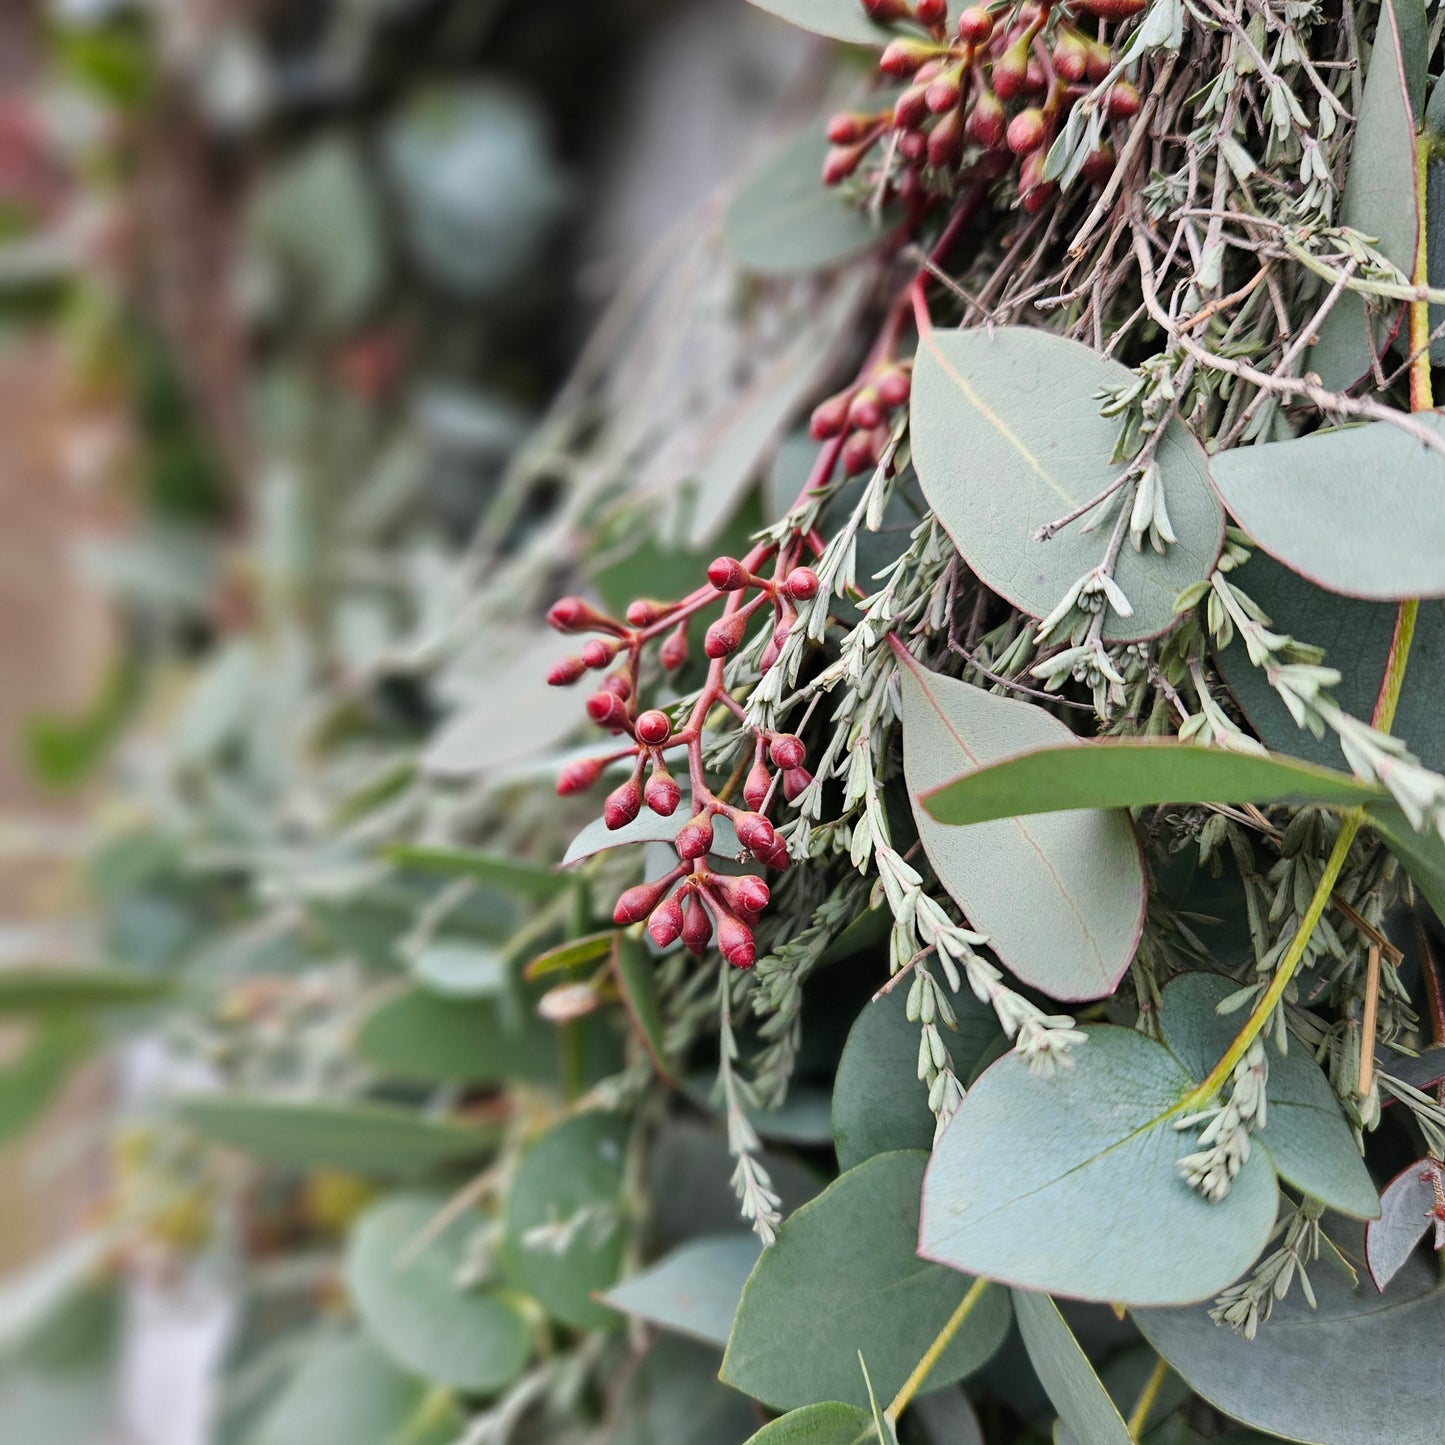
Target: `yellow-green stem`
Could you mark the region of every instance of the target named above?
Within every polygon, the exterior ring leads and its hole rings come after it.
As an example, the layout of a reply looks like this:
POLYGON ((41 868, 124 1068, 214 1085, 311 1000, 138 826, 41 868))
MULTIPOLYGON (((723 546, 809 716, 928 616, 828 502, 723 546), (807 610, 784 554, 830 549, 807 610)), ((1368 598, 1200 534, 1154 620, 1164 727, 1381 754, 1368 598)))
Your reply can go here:
POLYGON ((925 1382, 928 1376, 989 1285, 989 1280, 980 1278, 972 1285, 955 1311, 926 1351, 885 1412, 890 1423, 895 1423, 925 1382))
POLYGON ((1298 928, 1276 970, 1270 985, 1225 1054, 1201 1085, 1185 1098, 1175 1112, 1184 1113, 1192 1112, 1210 1101, 1228 1081, 1237 1065, 1266 1026, 1302 959, 1311 937, 1337 882, 1350 847, 1366 817, 1361 810, 1352 810, 1342 817, 1341 828, 1322 875, 1298 928))
POLYGON ((1142 1390, 1127 1422, 1127 1427, 1131 1440, 1138 1441, 1142 1436, 1149 1416, 1169 1371, 1168 1363, 1161 1357, 1157 1362, 1142 1390))
MULTIPOLYGON (((1430 344, 1429 302, 1416 300, 1409 305, 1408 346, 1412 359, 1410 369, 1410 399, 1412 412, 1433 409, 1430 344)), ((1417 139, 1416 162, 1417 213, 1419 218, 1417 248, 1412 279, 1414 285, 1421 286, 1428 284, 1428 236, 1427 213, 1428 178, 1431 144, 1429 134, 1421 134, 1417 139)))

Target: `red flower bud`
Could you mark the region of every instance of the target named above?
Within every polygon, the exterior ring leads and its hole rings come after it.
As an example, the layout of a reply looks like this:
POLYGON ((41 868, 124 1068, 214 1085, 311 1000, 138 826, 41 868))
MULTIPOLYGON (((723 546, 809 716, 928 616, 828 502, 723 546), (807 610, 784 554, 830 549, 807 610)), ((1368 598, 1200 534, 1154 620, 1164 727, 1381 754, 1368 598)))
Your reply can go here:
POLYGON ((657 747, 665 743, 671 734, 671 724, 667 714, 657 709, 652 709, 641 714, 636 720, 635 731, 638 740, 651 747, 657 747))
POLYGON ((608 727, 620 727, 626 722, 626 706, 613 692, 604 690, 593 694, 588 700, 585 706, 588 716, 598 725, 608 727))
POLYGON ((716 659, 728 656, 741 645, 746 631, 747 619, 741 613, 723 617, 709 626, 704 638, 704 652, 710 658, 716 659))
POLYGON ((778 871, 786 871, 791 867, 792 859, 786 842, 780 838, 774 848, 763 861, 769 866, 778 871))
POLYGON ((610 693, 625 703, 632 696, 632 686, 627 677, 621 673, 613 673, 603 680, 601 687, 602 691, 610 693))
POLYGON ((925 97, 928 110, 934 114, 943 114, 955 108, 960 102, 962 95, 962 66, 956 66, 945 71, 928 85, 925 97))
POLYGON ((1087 78, 1096 83, 1103 80, 1110 72, 1113 65, 1113 53, 1109 46, 1102 41, 1090 40, 1087 43, 1088 50, 1087 69, 1087 78))
POLYGON ((559 599, 545 615, 549 625, 560 632, 572 632, 601 629, 606 630, 614 629, 617 625, 611 619, 600 613, 579 597, 571 596, 559 599))
POLYGON ((748 575, 741 562, 734 558, 724 556, 714 560, 707 568, 707 576, 713 587, 721 592, 729 592, 743 589, 747 584, 748 575))
POLYGON ((910 18, 910 12, 906 0, 861 0, 862 7, 870 18, 880 23, 887 23, 898 20, 910 18))
POLYGON ((608 830, 616 830, 632 822, 640 813, 643 800, 643 789, 638 777, 632 776, 608 795, 604 805, 604 822, 608 830))
POLYGON ((1031 55, 1028 62, 1025 73, 1024 90, 1031 92, 1044 92, 1048 87, 1048 77, 1041 60, 1036 56, 1031 55))
POLYGON ((927 87, 915 84, 900 95, 894 106, 892 121, 892 128, 898 130, 913 130, 929 115, 926 99, 927 87))
POLYGON ((759 877, 749 874, 733 877, 714 873, 709 880, 709 884, 730 910, 746 913, 759 914, 769 905, 770 891, 767 884, 759 877))
POLYGON ((678 807, 681 797, 680 788, 670 773, 660 765, 653 772, 649 778, 644 790, 644 799, 649 809, 656 814, 663 817, 670 817, 678 807))
POLYGON ((811 568, 797 567, 790 572, 784 582, 784 589, 787 595, 796 601, 808 601, 816 595, 820 585, 819 577, 811 568))
POLYGON ((1101 185, 1107 182, 1115 169, 1116 157, 1112 146, 1106 143, 1088 154, 1081 168, 1081 174, 1090 184, 1101 185))
POLYGON ((760 673, 767 673, 777 661, 781 654, 781 645, 774 636, 770 638, 759 658, 758 666, 760 673))
POLYGON ((877 388, 870 386, 865 386, 858 391, 849 407, 848 422, 854 428, 870 430, 879 426, 884 421, 884 412, 877 388))
POLYGON ((654 944, 660 949, 667 949, 681 936, 683 925, 683 908, 676 894, 660 902, 648 920, 647 930, 654 944))
POLYGON ((805 767, 798 767, 784 772, 783 777, 783 788, 785 800, 790 803, 794 802, 813 781, 813 776, 805 767))
POLYGON ((1042 146, 1046 137, 1046 122, 1042 110, 1036 107, 1030 107, 1018 113, 1009 123, 1006 135, 1008 147, 1017 155, 1025 155, 1037 150, 1042 146))
POLYGON ((780 734, 773 737, 769 747, 769 756, 775 766, 786 771, 800 767, 806 758, 806 751, 802 740, 795 735, 780 734))
POLYGON ((931 27, 947 22, 948 0, 916 0, 915 13, 918 23, 931 27))
POLYGON ((743 789, 743 798, 750 809, 759 810, 766 799, 772 784, 772 775, 764 760, 760 759, 754 763, 745 781, 743 789))
POLYGON ((712 920, 696 896, 692 893, 684 903, 681 936, 685 946, 692 954, 699 955, 705 952, 711 941, 713 932, 712 920))
POLYGON ((852 175, 857 169, 863 157, 871 147, 873 141, 869 140, 849 146, 832 146, 826 154, 822 171, 822 180, 824 184, 830 186, 838 184, 852 175))
POLYGON ((1085 38, 1073 30, 1063 29, 1056 38, 1051 56, 1052 63, 1057 74, 1066 80, 1073 82, 1082 81, 1087 74, 1089 61, 1089 45, 1085 38))
POLYGON ((623 927, 640 922, 651 914, 675 883, 675 878, 668 877, 656 882, 638 885, 628 889, 621 895, 615 907, 613 917, 615 925, 623 927))
POLYGON ((581 654, 581 658, 587 668, 600 670, 609 666, 618 652, 618 643, 605 642, 600 639, 593 639, 584 645, 581 654))
POLYGON ((558 662, 549 672, 547 680, 550 686, 568 686, 579 680, 589 668, 581 657, 571 657, 558 662))
POLYGON ((986 149, 996 149, 1004 142, 1007 124, 1006 112, 998 97, 992 90, 984 89, 978 96, 968 116, 965 128, 968 139, 986 149))
POLYGON ((758 857, 765 857, 775 847, 777 840, 776 830, 766 817, 757 812, 737 812, 731 817, 741 846, 758 857))
POLYGON ((928 137, 928 158, 931 165, 938 169, 946 169, 956 165, 962 156, 964 145, 964 119, 961 111, 955 109, 944 116, 934 128, 928 137))
POLYGON ((840 434, 846 425, 851 399, 851 393, 840 393, 822 402, 812 413, 810 430, 814 439, 820 441, 828 440, 840 434))
POLYGON ((1107 99, 1108 115, 1113 119, 1128 119, 1138 114, 1141 104, 1141 98, 1138 89, 1128 81, 1118 81, 1110 89, 1107 99))
POLYGON ((888 408, 897 408, 907 403, 911 393, 911 377, 909 372, 902 368, 892 368, 883 373, 877 384, 878 394, 888 408))
POLYGON ((568 796, 588 789, 598 780, 605 766, 605 760, 601 758, 591 758, 569 762, 560 771, 556 785, 556 791, 561 796, 568 796))
POLYGON ((847 145, 857 142, 869 126, 870 118, 859 112, 840 112, 831 117, 826 127, 826 135, 829 142, 835 145, 847 145))
POLYGON ((1023 89, 1026 83, 1029 59, 1029 37, 1021 34, 993 63, 990 73, 993 91, 1003 100, 1011 99, 1023 89))
POLYGON ((635 627, 648 627, 659 621, 666 613, 668 609, 667 605, 651 599, 637 599, 629 604, 626 613, 627 622, 635 627))
POLYGON ((994 26, 992 17, 986 8, 976 5, 967 8, 960 14, 957 24, 957 33, 959 38, 976 46, 983 44, 992 36, 994 26))
POLYGON ((713 845, 713 827, 710 816, 704 813, 692 819, 680 829, 675 838, 675 848, 681 858, 691 860, 705 856, 713 845))
POLYGON ((889 44, 879 61, 879 68, 886 75, 900 79, 910 77, 925 63, 937 53, 937 47, 929 43, 910 39, 896 39, 889 44))
POLYGON ((871 470, 876 467, 879 459, 879 451, 876 441, 876 433, 871 431, 853 433, 845 444, 841 456, 841 465, 846 475, 855 476, 871 470))
POLYGON ((722 913, 718 920, 718 939, 720 951, 727 962, 736 968, 745 969, 753 967, 756 957, 756 946, 752 930, 739 919, 730 914, 722 913))
POLYGON ((909 164, 917 165, 925 162, 928 152, 928 134, 921 130, 913 129, 904 132, 900 137, 898 143, 899 152, 909 164))
POLYGON ((1024 210, 1031 214, 1038 214, 1055 193, 1055 186, 1043 180, 1045 154, 1043 150, 1036 150, 1025 158, 1020 168, 1018 191, 1024 210))
POLYGON ((664 641, 659 649, 659 662, 666 671, 675 671, 686 663, 689 655, 686 622, 682 622, 664 641))

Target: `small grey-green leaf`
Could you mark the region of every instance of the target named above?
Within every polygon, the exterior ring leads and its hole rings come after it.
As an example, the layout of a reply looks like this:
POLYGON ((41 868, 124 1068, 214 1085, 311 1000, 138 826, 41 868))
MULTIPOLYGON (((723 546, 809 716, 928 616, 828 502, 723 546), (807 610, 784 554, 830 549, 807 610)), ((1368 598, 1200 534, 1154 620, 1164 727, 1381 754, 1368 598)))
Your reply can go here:
POLYGON ((431 992, 445 998, 472 999, 494 996, 504 988, 508 977, 507 964, 496 950, 464 940, 437 939, 422 948, 411 961, 411 972, 418 982, 431 992))
MULTIPOLYGON (((869 1398, 857 1360, 861 1350, 880 1396, 891 1400, 961 1301, 971 1282, 950 1270, 917 1259, 919 1193, 927 1155, 906 1151, 875 1156, 845 1174, 783 1223, 776 1243, 763 1253, 745 1288, 722 1369, 722 1379, 779 1411, 833 1399, 865 1409, 869 1398)), ((1010 1318, 1005 1291, 986 1290, 927 1378, 927 1384, 938 1388, 977 1369, 1000 1346, 1010 1318)))
MULTIPOLYGON (((1075 521, 1044 542, 1035 533, 1100 493, 1120 476, 1126 465, 1112 460, 1119 422, 1100 415, 1099 392, 1130 384, 1135 374, 1081 344, 1034 328, 1002 327, 959 331, 927 331, 920 343, 913 389, 910 433, 915 465, 927 499, 969 565, 989 588, 1035 618, 1048 615, 1075 581, 1100 564, 1108 545, 1109 527, 1087 533, 1075 521)), ((1102 634, 1110 642, 1157 637, 1175 624, 1175 597, 1211 573, 1223 542, 1224 513, 1208 484, 1204 451, 1178 422, 1171 424, 1156 454, 1168 510, 1178 540, 1164 553, 1123 547, 1114 574, 1134 612, 1126 618, 1111 612, 1102 634)))
POLYGON ((1079 1440, 1092 1445, 1133 1445, 1128 1428, 1058 1308, 1047 1294, 1015 1289, 1012 1298, 1015 1316, 1031 1362, 1063 1425, 1079 1440))
POLYGON ((829 145, 820 125, 812 125, 774 151, 747 175, 726 208, 722 223, 723 240, 734 260, 745 270, 767 275, 788 275, 824 270, 865 253, 890 233, 897 219, 889 212, 880 219, 823 184, 821 173, 829 145))
MULTIPOLYGON (((1349 168, 1340 212, 1340 223, 1378 240, 1376 248, 1408 278, 1413 272, 1419 225, 1414 118, 1392 1, 1383 0, 1350 152, 1349 168)), ((1371 371, 1371 342, 1365 298, 1347 290, 1340 297, 1319 328, 1307 363, 1328 390, 1344 390, 1371 371)), ((1399 305, 1385 301, 1375 340, 1375 350, 1382 352, 1399 305)))
POLYGON ((791 1411, 771 1422, 749 1439, 746 1445, 866 1445, 879 1439, 870 1410, 836 1402, 820 1402, 791 1411))
POLYGON ((753 1234, 732 1233, 706 1236, 689 1242, 639 1273, 626 1278, 603 1296, 608 1304, 625 1313, 722 1348, 728 1342, 744 1285, 759 1257, 761 1244, 753 1234))
POLYGON ((1441 1173, 1440 1163, 1432 1160, 1420 1160, 1408 1166, 1390 1182, 1380 1196, 1380 1217, 1366 1225, 1365 1254, 1370 1276, 1379 1290, 1383 1291, 1408 1260, 1416 1247, 1435 1223, 1436 1189, 1441 1173))
POLYGON ((1017 977, 1061 1000, 1093 999, 1111 993, 1133 957, 1142 930, 1147 891, 1139 845, 1127 813, 1097 809, 955 827, 940 824, 917 799, 960 775, 1033 747, 1079 743, 1064 724, 1038 706, 1002 697, 923 669, 901 646, 895 645, 901 682, 905 775, 922 844, 934 871, 977 930, 988 935, 991 947, 1017 977))
POLYGON ((748 0, 751 4, 798 27, 825 37, 855 44, 881 46, 890 39, 890 32, 867 16, 858 0, 748 0))
POLYGON ((460 1285, 469 1225, 466 1220, 454 1221, 434 1239, 423 1238, 446 1202, 441 1196, 395 1195, 373 1204, 355 1226, 348 1242, 345 1271, 348 1290, 369 1336, 405 1369, 437 1383, 478 1394, 492 1394, 520 1375, 531 1351, 531 1332, 519 1305, 498 1291, 477 1290, 460 1285))
MULTIPOLYGON (((1445 596, 1445 457, 1387 421, 1320 432, 1293 440, 1232 449, 1215 457, 1212 466, 1214 482, 1229 512, 1261 548, 1320 587, 1348 596, 1378 600, 1445 596)), ((1424 412, 1413 419, 1445 441, 1445 418, 1424 412)))

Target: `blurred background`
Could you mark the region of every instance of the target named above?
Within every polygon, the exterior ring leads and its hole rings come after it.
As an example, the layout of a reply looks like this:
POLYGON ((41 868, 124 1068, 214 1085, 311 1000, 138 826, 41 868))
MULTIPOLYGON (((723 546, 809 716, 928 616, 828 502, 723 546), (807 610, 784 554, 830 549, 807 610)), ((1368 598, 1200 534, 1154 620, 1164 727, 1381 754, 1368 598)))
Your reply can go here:
POLYGON ((388 743, 425 735, 437 703, 417 681, 429 640, 527 520, 562 505, 573 480, 560 468, 494 512, 520 448, 530 445, 608 304, 631 286, 646 294, 664 261, 704 226, 718 190, 784 117, 812 111, 831 62, 803 36, 733 0, 4 0, 0 15, 0 1095, 0 1443, 183 1445, 240 1438, 275 1378, 243 1260, 283 1258, 306 1290, 327 1288, 300 1247, 354 1207, 349 1176, 312 1176, 303 1202, 265 1200, 232 1219, 232 1197, 154 1117, 156 1101, 252 1073, 271 1079, 336 1067, 331 1052, 296 1045, 328 1028, 334 976, 268 995, 303 898, 307 922, 364 953, 374 893, 358 906, 349 858, 317 842, 409 795, 388 743), (146 1015, 147 980, 175 980, 183 961, 188 988, 226 979, 222 1008, 192 1026, 146 1015), (335 738, 361 739, 334 768, 317 764, 335 738))

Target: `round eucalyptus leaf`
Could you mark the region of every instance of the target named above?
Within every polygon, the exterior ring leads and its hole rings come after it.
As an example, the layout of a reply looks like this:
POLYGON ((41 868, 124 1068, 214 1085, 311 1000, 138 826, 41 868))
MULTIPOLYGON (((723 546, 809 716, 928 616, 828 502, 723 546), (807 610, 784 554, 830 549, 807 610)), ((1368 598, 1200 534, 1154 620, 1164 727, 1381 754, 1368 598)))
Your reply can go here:
POLYGON ((456 1219, 435 1238, 426 1238, 446 1200, 439 1195, 393 1195, 371 1206, 352 1230, 347 1249, 345 1276, 351 1298, 370 1338, 405 1369, 431 1381, 476 1394, 494 1394, 522 1373, 531 1351, 531 1332, 519 1303, 500 1291, 471 1289, 459 1283, 468 1233, 475 1219, 456 1219))
MULTIPOLYGON (((917 1078, 920 1026, 906 1017, 907 991, 906 982, 864 1006, 850 1031, 838 1063, 832 1099, 833 1136, 840 1169, 846 1171, 873 1155, 900 1149, 932 1149, 935 1121, 928 1107, 927 1087, 917 1078)), ((966 1081, 984 1050, 1001 1034, 993 1013, 969 994, 961 994, 954 1000, 958 1029, 940 1028, 956 1076, 966 1081)))
MULTIPOLYGON (((916 1254, 920 1192, 927 1155, 914 1150, 875 1156, 845 1174, 782 1224, 776 1243, 764 1252, 745 1287, 722 1368, 722 1378, 777 1411, 834 1400, 866 1409, 869 1393, 857 1359, 861 1351, 879 1399, 891 1400, 960 1303, 972 1283, 952 1270, 920 1263, 916 1254)), ((1011 1319, 1005 1291, 986 1289, 926 1379, 931 1388, 949 1384, 979 1368, 1001 1344, 1011 1319)))
MULTIPOLYGON (((1004 327, 958 331, 929 331, 921 339, 914 376, 910 432, 914 464, 928 500, 967 563, 987 586, 1034 618, 1048 615, 1078 579, 1102 563, 1113 521, 1086 533, 1087 520, 1075 521, 1044 542, 1035 534, 1102 492, 1123 473, 1126 464, 1112 460, 1119 422, 1100 415, 1099 392, 1129 385, 1135 374, 1085 346, 1034 328, 1004 327)), ((1148 546, 1137 552, 1125 541, 1113 575, 1134 610, 1129 618, 1111 612, 1102 633, 1106 641, 1121 642, 1156 637, 1175 625, 1174 601, 1183 589, 1208 577, 1221 553, 1224 513, 1208 482, 1204 451, 1178 422, 1171 424, 1157 451, 1160 480, 1176 540, 1162 556, 1148 546)))
POLYGON ((553 1318, 580 1329, 612 1329, 621 1324, 622 1316, 593 1298, 613 1285, 620 1273, 627 1236, 623 1200, 627 1123, 620 1115, 591 1110, 572 1117, 543 1134, 520 1159, 512 1175, 504 1207, 503 1265, 516 1284, 535 1296, 553 1318))
POLYGON ((743 1288, 759 1256, 762 1244, 752 1233, 733 1233, 705 1236, 685 1244, 657 1262, 613 1287, 605 1296, 606 1302, 624 1313, 721 1348, 727 1345, 743 1288))
POLYGON ((743 1445, 756 1425, 757 1410, 749 1401, 717 1381, 717 1350, 674 1336, 664 1335, 657 1338, 632 1377, 622 1401, 615 1428, 607 1434, 608 1445, 743 1445))
POLYGON ((503 989, 507 976, 506 964, 496 950, 465 940, 437 939, 422 949, 411 962, 411 972, 418 982, 434 994, 453 999, 473 999, 494 996, 503 989))
POLYGON ((811 126, 770 154, 746 177, 724 211, 722 237, 733 259, 745 270, 767 275, 786 275, 825 270, 867 252, 889 234, 897 220, 890 212, 878 219, 821 182, 821 173, 829 147, 821 125, 811 126))
POLYGON ((798 27, 828 38, 857 44, 883 46, 890 37, 890 31, 872 21, 857 0, 749 0, 752 4, 798 27))
POLYGON ((999 958, 1022 980, 1061 1000, 1093 999, 1111 994, 1135 954, 1143 924, 1147 890, 1139 845, 1128 813, 1093 809, 1006 819, 960 827, 941 825, 919 801, 920 795, 1002 758, 1034 748, 1078 742, 1062 722, 1038 706, 998 696, 955 679, 928 672, 899 646, 905 774, 920 839, 933 869, 975 929, 986 934, 999 958))
POLYGON ((1370 1276, 1378 1289, 1383 1290, 1406 1263, 1427 1232, 1442 1228, 1435 1213, 1442 1166, 1436 1161, 1420 1160, 1406 1167, 1386 1187, 1380 1197, 1380 1217, 1367 1225, 1365 1235, 1365 1257, 1370 1276))

